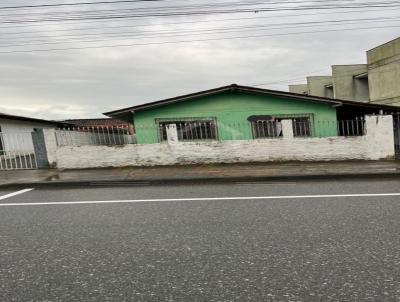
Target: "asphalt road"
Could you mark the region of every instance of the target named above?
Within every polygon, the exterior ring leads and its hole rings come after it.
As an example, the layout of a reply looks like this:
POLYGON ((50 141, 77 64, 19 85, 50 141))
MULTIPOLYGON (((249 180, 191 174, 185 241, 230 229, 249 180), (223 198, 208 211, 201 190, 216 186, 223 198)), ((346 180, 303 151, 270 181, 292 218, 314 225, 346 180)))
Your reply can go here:
MULTIPOLYGON (((400 180, 387 180, 334 181, 291 183, 225 184, 182 186, 99 187, 68 189, 38 189, 0 200, 0 301, 400 301, 400 196, 325 196, 330 195, 400 193, 400 180), (214 197, 241 197, 228 200, 206 200, 214 197), (205 198, 201 200, 162 200, 160 199, 205 198), (304 195, 324 195, 303 198, 304 195), (140 201, 157 198, 157 201, 140 201), (258 196, 266 199, 248 198, 258 196), (97 203, 108 200, 112 203, 97 203), (93 203, 71 203, 93 201, 93 203)), ((0 190, 0 197, 13 192, 0 190)))

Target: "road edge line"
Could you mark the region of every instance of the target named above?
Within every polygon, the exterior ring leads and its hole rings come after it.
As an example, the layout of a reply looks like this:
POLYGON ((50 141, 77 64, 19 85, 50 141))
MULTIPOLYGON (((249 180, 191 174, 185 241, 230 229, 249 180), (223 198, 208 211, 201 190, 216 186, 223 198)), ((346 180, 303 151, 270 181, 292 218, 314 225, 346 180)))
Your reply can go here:
POLYGON ((22 194, 29 192, 35 189, 33 188, 29 188, 21 190, 15 192, 0 196, 0 200, 2 200, 16 196, 22 194))

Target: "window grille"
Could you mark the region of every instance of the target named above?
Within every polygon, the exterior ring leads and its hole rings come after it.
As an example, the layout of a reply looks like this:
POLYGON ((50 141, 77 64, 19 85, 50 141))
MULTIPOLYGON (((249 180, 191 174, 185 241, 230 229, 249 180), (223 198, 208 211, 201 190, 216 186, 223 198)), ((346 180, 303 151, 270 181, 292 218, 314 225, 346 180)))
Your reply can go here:
POLYGON ((178 141, 185 141, 208 140, 217 140, 217 131, 216 122, 213 120, 196 120, 188 121, 177 120, 173 121, 159 122, 160 133, 161 141, 167 141, 167 135, 166 126, 170 124, 175 124, 177 129, 178 137, 178 141))

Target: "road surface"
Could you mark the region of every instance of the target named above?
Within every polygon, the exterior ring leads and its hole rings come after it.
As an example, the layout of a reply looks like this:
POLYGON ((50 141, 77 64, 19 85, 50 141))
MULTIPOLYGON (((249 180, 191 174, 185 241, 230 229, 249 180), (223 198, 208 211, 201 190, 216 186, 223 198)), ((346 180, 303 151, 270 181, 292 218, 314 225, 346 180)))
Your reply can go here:
POLYGON ((206 184, 174 186, 100 187, 22 190, 27 188, 0 191, 0 301, 400 301, 400 181, 393 179, 384 180, 259 183, 206 184))

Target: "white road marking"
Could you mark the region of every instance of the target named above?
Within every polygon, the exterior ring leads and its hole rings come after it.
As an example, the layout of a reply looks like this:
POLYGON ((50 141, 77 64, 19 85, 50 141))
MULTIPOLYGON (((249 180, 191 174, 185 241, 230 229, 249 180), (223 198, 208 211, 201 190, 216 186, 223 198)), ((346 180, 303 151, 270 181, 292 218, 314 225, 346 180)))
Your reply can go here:
POLYGON ((0 195, 0 200, 2 200, 18 195, 28 192, 33 190, 33 188, 27 188, 29 189, 25 189, 18 191, 8 194, 1 196, 0 195))
POLYGON ((70 205, 93 204, 107 204, 130 203, 160 202, 183 201, 217 201, 240 200, 256 200, 291 199, 332 198, 357 197, 375 197, 396 196, 400 196, 400 193, 372 193, 370 194, 349 194, 327 195, 305 195, 283 196, 270 196, 234 197, 224 197, 186 198, 164 199, 149 199, 127 200, 114 200, 92 201, 75 201, 53 202, 43 202, 21 203, 6 203, 0 204, 0 207, 25 206, 59 205, 70 205))

